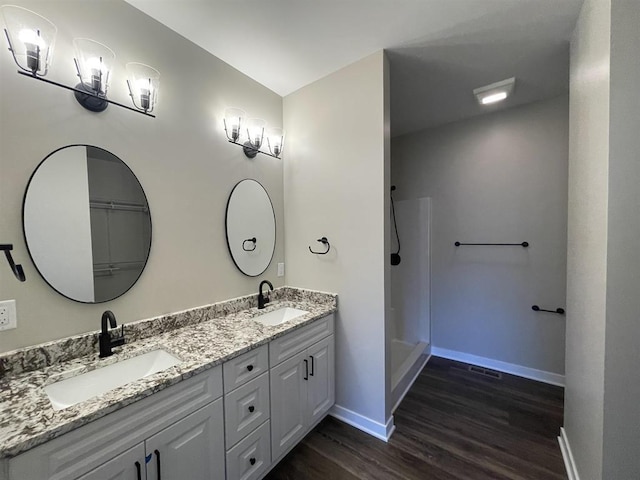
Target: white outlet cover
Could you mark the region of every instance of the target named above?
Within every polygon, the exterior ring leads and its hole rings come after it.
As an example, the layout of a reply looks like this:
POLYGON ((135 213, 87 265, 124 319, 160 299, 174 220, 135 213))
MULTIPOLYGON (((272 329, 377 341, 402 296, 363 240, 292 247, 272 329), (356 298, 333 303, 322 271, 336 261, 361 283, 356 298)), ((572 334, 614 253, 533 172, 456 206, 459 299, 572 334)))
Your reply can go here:
POLYGON ((285 264, 283 263, 278 263, 277 268, 277 276, 280 277, 284 276, 284 270, 285 264))
POLYGON ((15 300, 8 300, 6 301, 0 301, 0 331, 4 330, 15 329, 17 326, 16 308, 16 304, 15 300))

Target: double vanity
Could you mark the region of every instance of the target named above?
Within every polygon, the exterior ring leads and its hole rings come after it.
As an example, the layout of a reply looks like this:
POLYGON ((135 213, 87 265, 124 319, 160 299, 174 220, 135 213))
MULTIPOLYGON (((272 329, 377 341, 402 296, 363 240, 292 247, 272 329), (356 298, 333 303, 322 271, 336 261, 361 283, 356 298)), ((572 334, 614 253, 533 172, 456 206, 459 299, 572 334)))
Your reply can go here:
POLYGON ((338 303, 335 295, 284 287, 271 291, 271 302, 263 309, 256 308, 256 295, 248 296, 167 316, 125 324, 126 343, 107 358, 98 357, 98 332, 89 333, 0 355, 0 480, 193 479, 260 479, 324 417, 334 402, 334 314, 338 303))

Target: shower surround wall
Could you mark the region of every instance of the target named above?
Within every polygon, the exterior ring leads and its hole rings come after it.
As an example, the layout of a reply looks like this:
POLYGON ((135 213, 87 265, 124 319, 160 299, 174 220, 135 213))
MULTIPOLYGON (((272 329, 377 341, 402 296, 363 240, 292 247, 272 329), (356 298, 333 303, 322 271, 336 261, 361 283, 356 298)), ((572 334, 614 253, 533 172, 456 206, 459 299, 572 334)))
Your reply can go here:
POLYGON ((563 96, 392 139, 392 183, 398 187, 393 197, 399 200, 432 197, 431 291, 432 353, 466 360, 561 384, 564 379, 565 318, 559 315, 532 312, 531 306, 535 304, 552 309, 565 305, 568 134, 568 98, 563 96), (491 242, 504 243, 528 241, 531 247, 454 247, 455 241, 479 243, 491 242))

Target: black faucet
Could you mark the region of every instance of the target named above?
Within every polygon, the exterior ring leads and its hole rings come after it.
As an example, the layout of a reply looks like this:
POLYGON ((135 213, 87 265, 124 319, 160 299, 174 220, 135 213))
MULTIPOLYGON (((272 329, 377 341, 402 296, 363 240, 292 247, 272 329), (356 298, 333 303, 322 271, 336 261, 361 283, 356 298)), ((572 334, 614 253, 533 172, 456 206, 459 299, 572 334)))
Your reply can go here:
POLYGON ((124 332, 124 326, 123 324, 119 332, 115 330, 113 338, 107 326, 107 320, 111 329, 115 329, 117 326, 115 315, 110 311, 108 310, 103 313, 101 320, 101 332, 99 335, 99 357, 102 358, 110 356, 113 354, 112 347, 120 346, 125 343, 124 332))
POLYGON ((265 296, 263 295, 262 290, 263 284, 267 284, 272 292, 274 288, 270 281, 266 280, 264 280, 260 283, 259 287, 258 300, 258 309, 264 309, 266 304, 269 303, 269 293, 265 296))

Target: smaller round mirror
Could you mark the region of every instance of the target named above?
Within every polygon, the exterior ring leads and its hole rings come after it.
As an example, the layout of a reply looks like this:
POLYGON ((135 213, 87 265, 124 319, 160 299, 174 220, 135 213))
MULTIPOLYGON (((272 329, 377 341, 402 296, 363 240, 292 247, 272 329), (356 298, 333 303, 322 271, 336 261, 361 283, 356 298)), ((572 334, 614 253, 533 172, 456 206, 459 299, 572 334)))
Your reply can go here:
POLYGON ((271 262, 275 248, 275 237, 276 231, 274 210, 269 195, 260 183, 251 179, 245 179, 236 184, 229 197, 226 212, 226 234, 229 251, 235 264, 241 272, 248 276, 254 277, 263 273, 268 267, 271 262))
POLYGON ((33 174, 26 189, 23 206, 23 228, 28 251, 39 273, 50 286, 66 297, 82 303, 99 303, 115 299, 130 289, 137 281, 145 267, 151 246, 151 218, 146 196, 137 178, 125 163, 110 152, 94 146, 72 145, 53 152, 41 162, 33 174))

